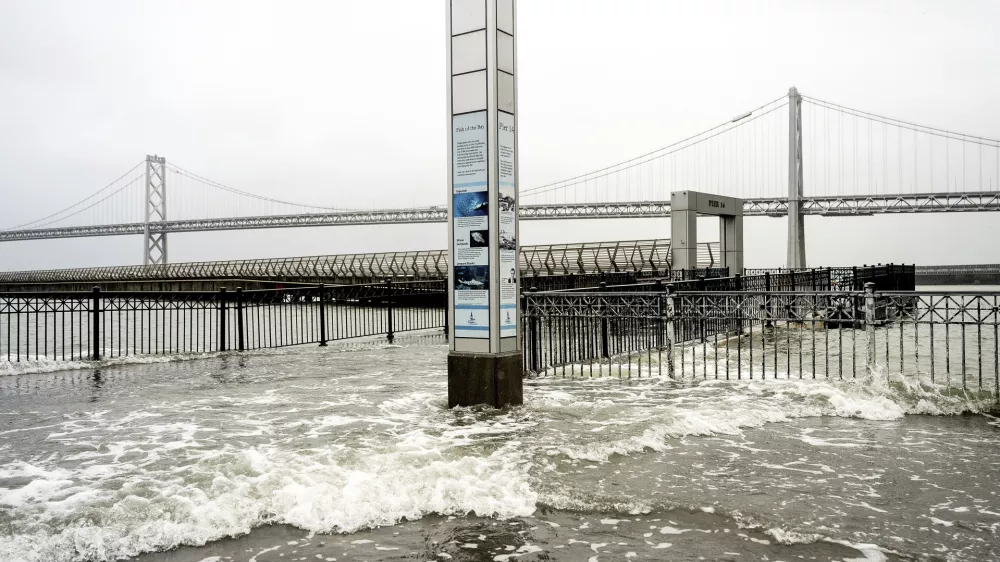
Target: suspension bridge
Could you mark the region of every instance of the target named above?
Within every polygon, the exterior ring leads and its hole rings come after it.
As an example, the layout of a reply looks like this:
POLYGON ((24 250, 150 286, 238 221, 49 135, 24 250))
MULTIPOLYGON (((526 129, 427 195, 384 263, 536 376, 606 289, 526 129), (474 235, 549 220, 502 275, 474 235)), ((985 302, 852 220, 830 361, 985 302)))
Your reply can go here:
MULTIPOLYGON (((1000 141, 876 114, 801 94, 793 87, 789 93, 697 134, 617 163, 559 181, 520 190, 517 212, 522 220, 668 217, 671 191, 695 190, 742 198, 745 216, 787 217, 789 224, 788 268, 806 267, 803 215, 846 216, 909 213, 1000 211, 1000 141)), ((431 223, 447 221, 447 208, 442 205, 417 208, 355 209, 288 201, 235 188, 197 174, 160 156, 149 156, 103 188, 85 198, 48 215, 0 230, 0 242, 102 236, 142 235, 144 265, 167 265, 169 233, 319 226, 431 223)))

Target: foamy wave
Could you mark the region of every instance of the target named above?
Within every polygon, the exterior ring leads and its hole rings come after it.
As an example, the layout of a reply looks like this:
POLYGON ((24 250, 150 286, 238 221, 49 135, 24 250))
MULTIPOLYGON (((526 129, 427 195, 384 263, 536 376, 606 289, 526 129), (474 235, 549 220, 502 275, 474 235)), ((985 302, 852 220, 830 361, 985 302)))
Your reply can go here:
POLYGON ((787 545, 798 544, 810 544, 824 539, 825 537, 821 535, 813 533, 803 533, 776 527, 765 530, 765 533, 770 536, 778 543, 787 545))
POLYGON ((88 364, 82 361, 72 360, 57 360, 39 356, 39 358, 21 361, 0 361, 0 376, 7 376, 54 372, 66 370, 74 370, 92 368, 88 364))
POLYGON ((115 489, 105 489, 80 481, 81 475, 57 471, 50 474, 29 465, 22 466, 25 475, 34 475, 31 483, 16 491, 0 491, 0 502, 21 524, 17 535, 0 537, 0 559, 11 562, 110 560, 183 545, 199 545, 228 536, 248 533, 254 527, 275 523, 288 524, 314 532, 347 532, 419 518, 427 514, 489 516, 503 518, 533 514, 537 497, 530 487, 524 465, 509 462, 508 455, 425 460, 424 456, 398 452, 372 454, 346 463, 333 450, 306 454, 259 448, 242 451, 229 449, 205 456, 194 469, 197 478, 161 481, 138 477, 115 489))
POLYGON ((21 361, 0 361, 0 376, 36 374, 75 370, 89 370, 112 366, 164 363, 202 359, 221 356, 222 352, 208 353, 164 355, 129 355, 104 359, 97 361, 85 361, 81 359, 63 360, 41 356, 21 361))
MULTIPOLYGON (((102 359, 93 362, 87 354, 81 354, 78 348, 70 359, 61 359, 44 355, 34 355, 21 361, 0 360, 0 376, 35 374, 74 370, 87 370, 113 366, 153 364, 189 361, 227 356, 283 355, 302 352, 311 349, 317 349, 311 343, 297 346, 248 350, 242 352, 232 351, 191 352, 156 355, 143 354, 132 348, 104 348, 101 352, 102 359)), ((388 344, 384 340, 384 336, 370 336, 330 343, 331 348, 324 348, 324 353, 365 350, 380 351, 385 349, 404 348, 407 341, 415 342, 420 345, 426 345, 427 340, 435 341, 441 338, 434 330, 412 332, 400 337, 405 343, 388 344)))
POLYGON ((113 349, 105 349, 102 353, 103 359, 95 361, 76 358, 64 360, 43 356, 34 357, 20 361, 0 361, 0 376, 34 374, 74 370, 91 370, 101 368, 119 366, 168 363, 199 360, 224 356, 277 355, 291 353, 294 348, 283 348, 279 349, 265 349, 240 352, 229 351, 223 352, 183 353, 156 355, 135 354, 131 349, 126 356, 125 350, 113 349))
MULTIPOLYGON (((996 405, 992 397, 928 384, 898 375, 885 376, 872 374, 865 377, 842 381, 775 379, 748 381, 697 381, 690 384, 692 389, 717 390, 717 394, 704 401, 704 405, 667 408, 648 420, 642 433, 603 442, 558 446, 553 449, 573 459, 604 462, 614 455, 626 455, 646 450, 663 451, 671 447, 667 440, 691 436, 737 434, 746 429, 800 418, 830 416, 876 420, 897 420, 908 414, 947 415, 988 411, 996 405)), ((566 392, 543 392, 539 399, 541 405, 576 404, 566 392)), ((617 421, 605 422, 618 425, 617 421)))

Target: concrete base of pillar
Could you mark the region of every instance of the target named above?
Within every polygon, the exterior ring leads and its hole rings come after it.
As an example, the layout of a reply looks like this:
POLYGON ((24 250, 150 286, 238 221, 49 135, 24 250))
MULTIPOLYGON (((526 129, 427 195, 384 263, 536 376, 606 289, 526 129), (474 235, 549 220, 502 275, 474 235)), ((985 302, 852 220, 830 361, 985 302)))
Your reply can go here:
POLYGON ((448 401, 449 407, 484 404, 498 408, 510 405, 521 405, 523 401, 523 383, 522 352, 491 354, 452 352, 448 354, 448 401))

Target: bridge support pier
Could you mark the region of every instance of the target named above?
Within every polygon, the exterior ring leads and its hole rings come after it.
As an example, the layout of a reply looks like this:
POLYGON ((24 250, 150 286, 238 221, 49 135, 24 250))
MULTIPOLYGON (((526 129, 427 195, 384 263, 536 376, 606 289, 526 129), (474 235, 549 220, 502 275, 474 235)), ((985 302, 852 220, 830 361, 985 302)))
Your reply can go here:
POLYGON ((449 278, 449 314, 448 407, 484 404, 498 408, 523 403, 522 345, 519 327, 518 191, 516 59, 516 0, 451 0, 447 3, 448 125, 449 278))

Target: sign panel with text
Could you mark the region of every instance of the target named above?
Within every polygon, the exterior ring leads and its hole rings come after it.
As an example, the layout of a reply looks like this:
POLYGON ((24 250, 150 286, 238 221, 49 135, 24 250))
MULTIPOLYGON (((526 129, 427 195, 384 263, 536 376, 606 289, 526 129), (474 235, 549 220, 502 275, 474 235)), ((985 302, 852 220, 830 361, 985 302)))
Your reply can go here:
POLYGON ((452 116, 452 149, 453 177, 452 210, 453 218, 454 278, 453 297, 455 337, 466 338, 488 339, 490 334, 489 302, 490 298, 489 251, 490 242, 487 155, 488 138, 487 112, 481 112, 452 116))
POLYGON ((517 303, 518 297, 517 276, 518 260, 517 256, 516 225, 517 186, 515 184, 515 119, 513 115, 498 110, 498 140, 497 144, 499 172, 498 183, 498 198, 499 228, 498 237, 500 272, 501 279, 499 284, 500 298, 500 338, 517 337, 517 303))

